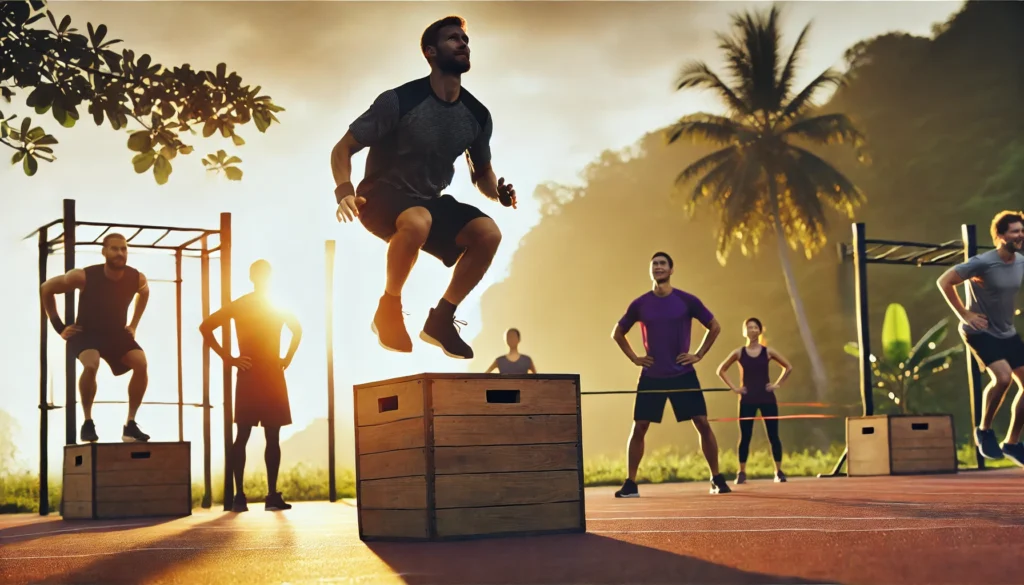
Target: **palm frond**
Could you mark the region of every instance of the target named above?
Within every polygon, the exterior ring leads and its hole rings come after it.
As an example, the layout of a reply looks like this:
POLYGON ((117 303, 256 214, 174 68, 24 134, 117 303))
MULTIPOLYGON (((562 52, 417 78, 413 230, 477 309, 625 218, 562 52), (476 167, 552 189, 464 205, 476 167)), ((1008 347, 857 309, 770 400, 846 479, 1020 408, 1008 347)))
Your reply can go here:
POLYGON ((719 145, 728 145, 739 143, 749 142, 757 137, 757 132, 748 126, 725 117, 707 114, 694 114, 683 117, 668 130, 670 144, 685 136, 693 141, 703 141, 719 145))
POLYGON ((781 121, 787 121, 798 117, 814 106, 813 98, 815 93, 829 84, 838 86, 842 84, 844 79, 842 75, 832 69, 827 69, 813 80, 787 104, 778 118, 781 121))
POLYGON ((763 167, 754 157, 745 157, 724 185, 725 189, 724 197, 719 197, 716 202, 720 212, 720 216, 716 257, 723 266, 727 259, 729 250, 734 243, 739 242, 743 254, 748 254, 756 250, 767 226, 764 206, 765 180, 763 167))
POLYGON ((729 147, 716 151, 701 158, 688 166, 677 176, 676 181, 677 185, 681 186, 686 184, 696 176, 711 168, 720 166, 730 158, 736 156, 738 152, 737 146, 729 146, 729 147))
POLYGON ((918 365, 919 371, 926 372, 932 369, 938 362, 944 362, 953 356, 963 353, 965 349, 963 345, 956 345, 940 352, 936 353, 921 361, 918 365))
POLYGON ((789 98, 795 73, 796 65, 799 56, 802 52, 804 41, 810 28, 810 24, 806 25, 798 36, 777 83, 777 99, 780 104, 789 98))
POLYGON ((677 79, 676 86, 677 90, 688 88, 702 88, 714 90, 726 103, 732 113, 745 116, 750 115, 751 111, 749 104, 739 97, 735 91, 723 82, 719 76, 715 73, 703 62, 692 61, 684 65, 677 79))
POLYGON ((726 60, 726 68, 730 75, 732 86, 740 99, 753 107, 753 67, 742 43, 737 39, 718 33, 719 47, 723 52, 726 60))
POLYGON ((816 155, 800 147, 788 145, 789 156, 793 159, 794 164, 787 175, 787 180, 799 173, 805 174, 810 182, 816 186, 817 198, 837 210, 851 217, 855 207, 863 203, 865 199, 864 195, 854 183, 830 164, 816 155))
POLYGON ((949 318, 942 318, 925 333, 911 350, 906 362, 906 369, 911 371, 928 357, 933 348, 942 342, 948 334, 949 318))
POLYGON ((816 144, 839 144, 850 143, 856 148, 860 148, 863 144, 865 139, 863 134, 845 114, 827 114, 798 120, 792 123, 779 133, 780 135, 798 137, 816 144))
POLYGON ((738 155, 726 159, 706 174, 695 184, 689 200, 683 205, 692 216, 696 205, 701 199, 709 198, 717 207, 730 196, 729 186, 730 180, 737 172, 742 163, 742 157, 738 155))

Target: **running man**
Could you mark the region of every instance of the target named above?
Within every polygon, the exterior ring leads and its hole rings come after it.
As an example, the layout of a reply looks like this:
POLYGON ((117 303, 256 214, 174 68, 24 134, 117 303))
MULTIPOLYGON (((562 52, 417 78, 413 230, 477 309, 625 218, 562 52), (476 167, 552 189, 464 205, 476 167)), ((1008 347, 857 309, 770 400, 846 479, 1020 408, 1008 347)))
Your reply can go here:
POLYGON ((489 373, 496 369, 502 374, 537 374, 532 358, 528 355, 519 354, 518 347, 521 338, 519 330, 515 328, 511 328, 506 331, 506 342, 509 348, 509 352, 503 356, 499 356, 488 368, 485 373, 489 373))
POLYGON ((735 482, 738 486, 746 482, 745 469, 754 427, 754 418, 760 410, 771 448, 775 470, 774 482, 786 482, 786 477, 781 468, 783 456, 782 444, 779 435, 779 422, 777 418, 779 414, 776 392, 792 372, 792 366, 784 356, 762 344, 763 328, 761 321, 756 318, 749 318, 743 323, 747 343, 731 353, 718 367, 717 374, 733 392, 739 395, 739 417, 740 439, 738 447, 739 470, 735 482), (738 362, 741 370, 741 387, 737 388, 725 373, 734 362, 738 362), (781 364, 783 371, 775 383, 771 383, 769 367, 772 360, 781 364))
POLYGON ((246 445, 254 426, 263 426, 266 438, 265 461, 267 473, 268 495, 265 501, 265 510, 286 510, 292 507, 277 490, 277 480, 281 461, 280 428, 292 423, 286 380, 284 372, 289 366, 302 338, 302 328, 295 315, 274 307, 269 297, 271 278, 271 266, 266 260, 258 260, 250 266, 250 279, 254 286, 254 291, 241 297, 211 315, 200 326, 200 331, 211 348, 227 362, 238 369, 237 375, 234 420, 237 426, 237 433, 231 452, 235 491, 232 507, 234 512, 248 511, 247 498, 244 492, 244 470, 246 462, 246 445), (216 329, 227 325, 233 319, 236 325, 239 348, 239 357, 228 356, 213 334, 216 329), (291 334, 291 342, 285 358, 280 357, 281 331, 286 324, 291 334))
POLYGON ((84 419, 80 432, 82 442, 97 442, 99 438, 92 417, 92 408, 97 391, 96 378, 101 358, 106 363, 115 377, 132 372, 128 385, 128 416, 122 432, 122 442, 146 442, 151 437, 141 431, 135 419, 148 385, 148 364, 146 354, 135 339, 135 334, 149 300, 149 288, 145 275, 127 264, 128 244, 123 234, 111 233, 104 237, 100 251, 106 262, 81 269, 77 268, 43 282, 41 289, 43 307, 53 327, 84 367, 78 381, 84 419), (68 293, 76 289, 81 290, 75 323, 64 325, 58 313, 54 295, 68 293), (135 307, 131 322, 127 322, 127 312, 134 299, 135 307))
POLYGON ((650 271, 653 282, 652 290, 633 301, 615 327, 612 337, 632 363, 642 368, 638 382, 633 415, 634 423, 628 443, 628 477, 615 497, 639 497, 636 476, 644 451, 644 439, 650 424, 661 422, 667 399, 671 401, 677 422, 691 420, 698 433, 701 447, 711 473, 711 494, 731 492, 718 467, 718 448, 716 438, 707 419, 707 407, 702 391, 645 393, 650 390, 700 389, 700 384, 694 367, 710 350, 721 329, 713 315, 697 297, 672 287, 670 279, 674 271, 674 262, 668 254, 658 251, 651 259, 650 271), (638 358, 625 336, 637 321, 641 324, 646 355, 638 358), (692 322, 694 318, 708 330, 695 354, 690 353, 692 322))
POLYGON ((421 249, 450 267, 455 266, 450 284, 436 306, 430 310, 419 338, 441 348, 450 358, 472 359, 474 351, 461 339, 454 315, 458 306, 477 285, 489 267, 502 239, 497 224, 479 209, 441 192, 452 183, 455 161, 465 153, 473 183, 483 195, 506 206, 516 207, 516 195, 513 186, 496 177, 492 168, 490 145, 493 123, 489 110, 462 85, 461 76, 470 70, 470 48, 464 19, 451 15, 428 26, 421 37, 421 50, 430 67, 430 75, 382 92, 364 114, 354 121, 332 152, 331 163, 336 186, 337 220, 348 222, 357 217, 367 230, 388 243, 386 284, 371 326, 385 350, 411 353, 413 344, 404 324, 401 293, 421 249), (351 183, 352 155, 369 146, 365 174, 356 191, 351 183))
POLYGON ((984 458, 992 459, 1009 458, 1024 467, 1024 446, 1020 438, 1024 419, 1024 342, 1014 326, 1015 301, 1024 278, 1024 212, 1001 211, 992 220, 990 231, 995 249, 977 255, 945 272, 936 283, 961 324, 959 332, 982 369, 987 369, 992 379, 983 394, 984 409, 981 424, 974 432, 975 442, 984 458), (991 425, 1014 378, 1017 382, 1018 392, 1013 404, 1010 425, 1003 444, 999 444, 991 425), (969 281, 967 307, 961 302, 956 286, 969 281))

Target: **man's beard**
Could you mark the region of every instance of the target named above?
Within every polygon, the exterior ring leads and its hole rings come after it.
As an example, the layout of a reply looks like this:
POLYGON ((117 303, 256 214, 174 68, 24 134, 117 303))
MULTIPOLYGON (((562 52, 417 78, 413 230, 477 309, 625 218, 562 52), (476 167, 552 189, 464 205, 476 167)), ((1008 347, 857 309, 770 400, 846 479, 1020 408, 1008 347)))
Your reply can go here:
POLYGON ((438 59, 438 67, 443 73, 460 75, 469 71, 471 67, 470 63, 468 61, 464 62, 459 61, 454 55, 438 59))
POLYGON ((1001 246, 1003 250, 1012 253, 1021 253, 1021 246, 1011 241, 1008 240, 1001 246))
POLYGON ((122 261, 110 260, 106 260, 106 266, 109 270, 116 271, 123 271, 126 265, 126 262, 122 261))

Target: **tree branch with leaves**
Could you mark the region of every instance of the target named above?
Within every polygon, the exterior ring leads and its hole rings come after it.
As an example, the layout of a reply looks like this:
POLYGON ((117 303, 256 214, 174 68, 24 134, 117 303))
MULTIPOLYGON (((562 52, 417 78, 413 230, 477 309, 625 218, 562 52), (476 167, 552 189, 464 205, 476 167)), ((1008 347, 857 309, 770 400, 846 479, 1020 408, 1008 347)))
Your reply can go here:
MULTIPOLYGON (((251 121, 262 134, 275 122, 280 123, 275 114, 284 110, 260 92, 261 88, 243 85, 241 77, 221 62, 214 71, 196 71, 186 64, 169 68, 155 62, 148 53, 138 57, 128 48, 119 53, 110 48, 123 41, 109 38, 106 25, 87 23, 87 36, 71 26, 71 18, 65 15, 59 22, 43 0, 0 2, 0 98, 10 104, 19 90, 30 90, 24 103, 41 116, 49 113, 58 124, 71 129, 80 119, 83 108, 99 127, 106 121, 115 131, 128 131, 127 148, 134 153, 131 164, 137 174, 151 171, 158 185, 166 184, 173 170, 172 161, 179 155, 189 155, 195 149, 181 139, 186 135, 210 137, 218 133, 240 147, 246 142, 235 130, 251 121)), ((40 160, 54 163, 57 139, 32 123, 31 117, 7 116, 0 110, 0 143, 16 151, 11 165, 21 164, 26 176, 36 175, 40 160)), ((241 159, 222 150, 201 160, 209 172, 223 171, 229 180, 242 180, 241 159)))

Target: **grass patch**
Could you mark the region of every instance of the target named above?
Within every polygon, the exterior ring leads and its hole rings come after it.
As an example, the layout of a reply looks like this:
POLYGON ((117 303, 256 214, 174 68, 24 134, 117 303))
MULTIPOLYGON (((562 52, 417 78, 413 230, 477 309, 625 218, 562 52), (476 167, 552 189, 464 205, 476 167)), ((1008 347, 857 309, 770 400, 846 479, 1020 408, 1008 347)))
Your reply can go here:
MULTIPOLYGON (((670 447, 650 452, 644 458, 637 476, 638 483, 654 483, 708 481, 707 464, 698 450, 683 451, 670 447)), ((326 467, 314 467, 299 463, 279 474, 278 487, 287 501, 328 501, 328 473, 326 467)), ((38 513, 38 475, 27 471, 0 474, 0 513, 38 513)), ((807 450, 787 453, 783 460, 783 469, 789 477, 811 477, 831 471, 843 450, 843 445, 835 445, 827 452, 807 450)), ((584 467, 584 482, 587 487, 620 485, 626 475, 626 460, 624 455, 616 458, 599 457, 586 461, 584 467)), ((751 453, 747 463, 747 476, 751 479, 773 477, 774 469, 768 450, 760 449, 751 453)), ((250 502, 261 502, 267 494, 265 469, 256 469, 246 474, 245 491, 250 502)), ((337 496, 341 498, 355 498, 355 477, 352 469, 338 469, 336 477, 337 496)), ((727 479, 733 478, 738 470, 737 456, 734 450, 722 450, 719 455, 720 469, 727 479)), ((959 445, 957 456, 960 469, 972 469, 976 467, 973 443, 959 445)), ((61 497, 61 481, 59 475, 49 481, 50 512, 57 513, 61 497)), ((215 474, 212 478, 212 506, 223 506, 223 475, 215 474)), ((192 486, 193 507, 202 506, 203 487, 201 479, 192 486)), ((987 468, 1009 468, 1015 466, 1010 460, 986 461, 987 468)))

